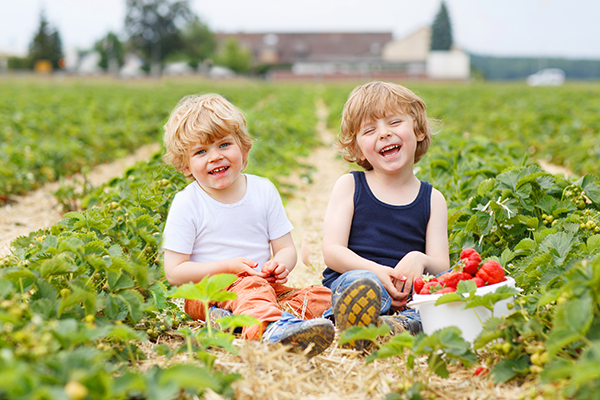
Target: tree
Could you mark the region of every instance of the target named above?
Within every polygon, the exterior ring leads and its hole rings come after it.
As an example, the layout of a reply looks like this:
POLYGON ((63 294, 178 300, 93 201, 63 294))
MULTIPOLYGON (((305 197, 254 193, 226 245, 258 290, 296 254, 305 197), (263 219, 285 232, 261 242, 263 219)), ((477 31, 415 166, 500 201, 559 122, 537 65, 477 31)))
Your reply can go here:
POLYGON ((108 70, 115 73, 118 69, 124 65, 124 59, 125 53, 123 44, 114 32, 110 32, 103 38, 95 43, 95 50, 99 52, 101 59, 98 65, 105 70, 108 70))
POLYGON ((229 68, 237 73, 241 74, 246 72, 249 70, 251 62, 251 55, 250 51, 241 47, 235 37, 229 37, 226 41, 224 46, 217 56, 215 63, 229 68))
POLYGON ((40 15, 40 25, 38 31, 34 37, 32 42, 29 47, 29 54, 28 56, 33 67, 39 60, 46 60, 50 62, 53 69, 59 69, 59 60, 63 57, 62 48, 62 44, 58 30, 52 28, 46 18, 43 10, 40 15))
POLYGON ((453 42, 451 24, 447 9, 444 1, 442 1, 440 9, 436 16, 432 26, 432 33, 430 50, 434 51, 437 50, 446 51, 450 50, 453 42))
POLYGON ((152 65, 152 70, 157 74, 160 70, 160 66, 169 55, 183 49, 186 45, 179 27, 192 20, 193 15, 189 5, 189 0, 126 0, 126 9, 125 29, 129 37, 129 41, 134 48, 140 51, 142 57, 152 65))
POLYGON ((206 24, 202 23, 197 17, 183 30, 183 35, 186 45, 185 53, 189 56, 191 64, 197 68, 198 62, 213 57, 217 44, 214 35, 206 24))

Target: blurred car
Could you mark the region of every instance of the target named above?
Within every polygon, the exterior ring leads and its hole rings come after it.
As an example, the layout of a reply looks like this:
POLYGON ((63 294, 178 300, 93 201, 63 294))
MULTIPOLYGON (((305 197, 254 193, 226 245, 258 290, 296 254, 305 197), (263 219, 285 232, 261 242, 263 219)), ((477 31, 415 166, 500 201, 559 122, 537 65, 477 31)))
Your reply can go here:
POLYGON ((558 86, 562 85, 565 81, 565 74, 563 70, 556 68, 550 68, 546 69, 543 69, 527 77, 527 81, 528 85, 533 86, 558 86))

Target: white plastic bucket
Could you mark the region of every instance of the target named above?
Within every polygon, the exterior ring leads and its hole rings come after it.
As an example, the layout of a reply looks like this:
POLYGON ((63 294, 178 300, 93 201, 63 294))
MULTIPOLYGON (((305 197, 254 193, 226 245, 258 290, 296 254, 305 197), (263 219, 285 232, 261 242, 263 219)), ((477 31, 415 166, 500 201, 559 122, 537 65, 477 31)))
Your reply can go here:
MULTIPOLYGON (((437 330, 450 326, 456 326, 462 331, 462 335, 465 340, 472 343, 481 331, 486 320, 492 316, 491 312, 487 309, 481 306, 467 309, 464 309, 465 302, 459 301, 447 303, 436 306, 435 303, 441 295, 421 295, 415 294, 412 301, 406 306, 416 309, 420 313, 423 330, 428 336, 437 330)), ((515 287, 515 282, 513 278, 508 277, 505 281, 495 284, 478 288, 474 294, 481 295, 494 292, 499 287, 507 285, 510 287, 515 287)), ((507 305, 514 300, 510 298, 496 303, 494 307, 494 316, 497 317, 510 314, 507 305)))

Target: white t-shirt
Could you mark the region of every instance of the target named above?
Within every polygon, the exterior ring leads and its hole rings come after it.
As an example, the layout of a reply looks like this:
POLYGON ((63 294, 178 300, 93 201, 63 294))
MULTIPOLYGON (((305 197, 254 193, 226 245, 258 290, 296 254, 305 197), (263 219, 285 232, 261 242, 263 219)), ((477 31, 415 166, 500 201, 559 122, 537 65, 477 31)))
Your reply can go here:
POLYGON ((279 194, 275 186, 266 178, 248 174, 243 174, 247 179, 246 195, 238 202, 233 204, 223 204, 209 196, 195 181, 175 195, 168 214, 163 234, 163 249, 190 255, 190 262, 213 262, 238 257, 245 257, 258 263, 258 271, 271 257, 270 241, 282 237, 294 228, 287 217, 279 194))

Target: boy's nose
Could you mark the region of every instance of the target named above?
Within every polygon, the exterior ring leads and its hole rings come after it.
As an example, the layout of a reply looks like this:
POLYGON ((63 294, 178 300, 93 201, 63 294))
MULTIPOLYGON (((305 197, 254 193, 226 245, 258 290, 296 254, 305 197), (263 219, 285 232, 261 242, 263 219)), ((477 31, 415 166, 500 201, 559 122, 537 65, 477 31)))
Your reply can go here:
POLYGON ((391 136, 391 133, 387 130, 385 130, 380 133, 380 138, 383 139, 391 136))
POLYGON ((217 161, 223 158, 223 156, 219 150, 215 148, 216 149, 211 149, 209 152, 209 160, 210 162, 217 161))

